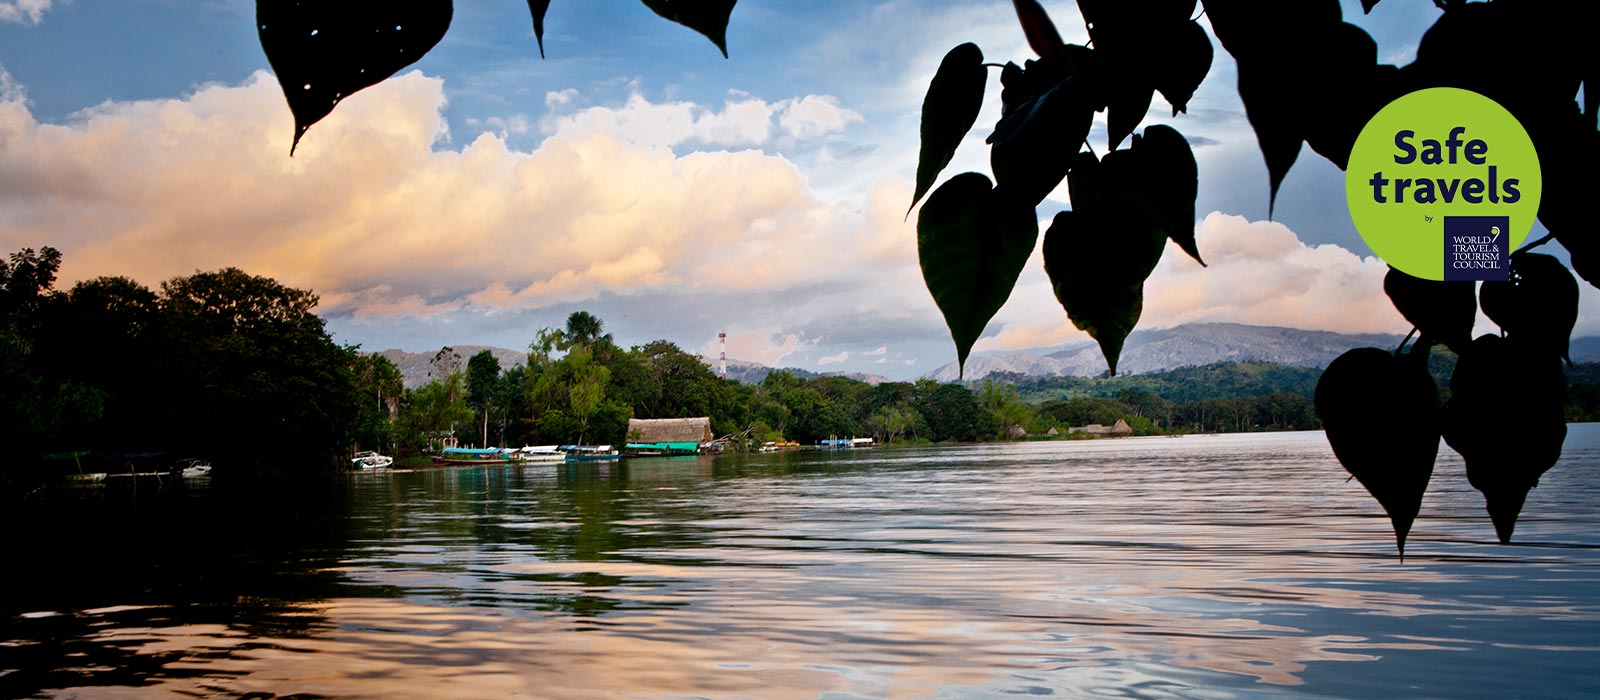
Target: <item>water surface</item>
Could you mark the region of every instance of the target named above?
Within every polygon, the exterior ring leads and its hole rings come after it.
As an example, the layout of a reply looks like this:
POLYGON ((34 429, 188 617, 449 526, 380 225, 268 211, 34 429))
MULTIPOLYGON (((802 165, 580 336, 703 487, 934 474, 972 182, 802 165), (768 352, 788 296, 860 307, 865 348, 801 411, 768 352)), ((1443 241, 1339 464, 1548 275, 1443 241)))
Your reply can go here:
POLYGON ((949 698, 1032 696, 1135 698, 1589 698, 1600 694, 1600 426, 1574 425, 1562 462, 1530 496, 1514 545, 1501 547, 1457 456, 1446 448, 1402 563, 1381 510, 1337 465, 1320 432, 915 448, 627 461, 619 465, 487 467, 351 475, 292 483, 116 486, 54 503, 54 512, 9 514, 12 555, 0 608, 0 695, 90 698, 156 697, 949 698))

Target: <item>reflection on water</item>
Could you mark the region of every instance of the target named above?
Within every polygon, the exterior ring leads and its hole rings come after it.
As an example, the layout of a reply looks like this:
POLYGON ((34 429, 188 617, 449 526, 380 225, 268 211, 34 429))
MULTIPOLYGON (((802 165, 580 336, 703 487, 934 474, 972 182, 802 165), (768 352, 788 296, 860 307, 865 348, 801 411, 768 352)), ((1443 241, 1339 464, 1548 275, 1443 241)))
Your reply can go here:
POLYGON ((60 505, 68 515, 12 514, 9 532, 23 534, 0 613, 0 695, 114 698, 176 693, 197 697, 578 697, 857 698, 1057 696, 1136 698, 1591 697, 1600 692, 1600 479, 1600 427, 1574 426, 1563 462, 1530 497, 1515 547, 1499 547, 1478 496, 1466 485, 1459 459, 1446 449, 1403 563, 1395 559, 1389 521, 1335 463, 1320 433, 1143 439, 627 461, 619 465, 496 467, 358 474, 274 488, 218 484, 132 495, 111 489, 60 505))

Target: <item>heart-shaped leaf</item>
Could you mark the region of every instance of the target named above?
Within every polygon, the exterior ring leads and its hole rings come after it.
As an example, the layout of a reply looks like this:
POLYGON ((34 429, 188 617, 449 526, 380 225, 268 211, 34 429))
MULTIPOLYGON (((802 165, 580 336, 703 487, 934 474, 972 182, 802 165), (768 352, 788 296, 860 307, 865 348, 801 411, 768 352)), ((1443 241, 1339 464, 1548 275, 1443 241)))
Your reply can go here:
POLYGON ((1359 348, 1348 351, 1330 363, 1318 381, 1313 403, 1337 459, 1381 505, 1393 524, 1399 554, 1403 557, 1406 539, 1418 513, 1435 464, 1441 431, 1441 421, 1438 390, 1420 357, 1399 357, 1378 348, 1359 348))
POLYGON ((1031 48, 1042 58, 1058 58, 1064 55, 1065 45, 1055 26, 1041 5, 1035 0, 1014 0, 1014 7, 1031 48))
POLYGON ((544 19, 550 4, 550 0, 528 0, 529 7, 532 15, 533 24, 540 53, 541 59, 545 58, 544 48, 542 44, 542 40, 544 31, 544 19))
POLYGON ((1511 337, 1523 342, 1527 348, 1569 360, 1568 351, 1571 332, 1576 322, 1578 309, 1578 285, 1570 272, 1555 257, 1534 253, 1516 253, 1510 259, 1511 280, 1484 282, 1480 293, 1480 301, 1485 314, 1511 337))
POLYGON ((645 5, 659 16, 689 28, 705 36, 713 42, 727 59, 728 53, 726 42, 726 28, 737 0, 642 0, 645 5))
POLYGON ((1558 462, 1567 429, 1563 410, 1566 394, 1566 380, 1559 360, 1546 352, 1509 337, 1483 335, 1461 353, 1451 379, 1451 397, 1445 408, 1444 440, 1464 458, 1470 484, 1483 493, 1500 542, 1509 544, 1529 490, 1537 486, 1541 476, 1558 462))
POLYGON ((959 366, 964 367, 964 361, 990 319, 1005 303, 1038 238, 1038 224, 1032 207, 998 194, 986 176, 970 172, 956 175, 934 191, 921 209, 917 226, 919 259, 926 284, 947 323, 957 347, 959 366))
POLYGON ((1269 174, 1269 217, 1284 178, 1297 159, 1301 144, 1308 142, 1319 152, 1343 168, 1348 158, 1349 145, 1366 121, 1349 116, 1375 113, 1393 88, 1375 65, 1375 45, 1362 29, 1342 22, 1337 0, 1305 0, 1281 3, 1261 3, 1248 0, 1217 0, 1206 5, 1213 31, 1237 61, 1240 96, 1264 157, 1269 174))
POLYGON ((296 119, 291 155, 308 128, 329 114, 340 101, 387 78, 421 58, 442 38, 449 26, 453 12, 451 0, 417 0, 403 3, 346 0, 339 2, 299 2, 292 0, 257 0, 257 23, 261 44, 296 119))
POLYGON ((1469 281, 1436 281, 1417 278, 1391 267, 1384 280, 1384 291, 1402 316, 1425 336, 1436 339, 1458 353, 1463 352, 1471 340, 1477 309, 1474 283, 1469 281))
POLYGON ((1092 125, 1093 109, 1083 98, 1074 78, 1069 77, 1039 96, 1024 101, 1016 108, 1003 115, 991 137, 991 165, 998 187, 1015 199, 1033 206, 1042 201, 1064 178, 1092 125))
POLYGON ((1143 195, 1155 212, 1158 224, 1169 238, 1200 264, 1205 265, 1197 249, 1195 238, 1195 204, 1198 188, 1198 168, 1191 147, 1181 133, 1166 125, 1151 125, 1139 136, 1135 136, 1131 149, 1137 156, 1143 195))
POLYGON ((1137 157, 1126 151, 1117 151, 1098 162, 1088 153, 1079 154, 1068 178, 1074 210, 1058 214, 1046 233, 1043 249, 1045 266, 1058 300, 1076 327, 1090 334, 1098 342, 1114 376, 1124 340, 1136 325, 1142 312, 1143 284, 1159 260, 1167 236, 1157 224, 1155 213, 1139 195, 1137 157))
POLYGON ((1153 85, 1139 73, 1123 72, 1112 77, 1107 89, 1107 136, 1108 150, 1114 150, 1138 127, 1149 111, 1155 89, 1153 85))
POLYGON ((1214 58, 1214 52, 1211 42, 1204 29, 1195 21, 1186 21, 1175 24, 1161 39, 1163 51, 1150 57, 1153 59, 1151 76, 1156 88, 1172 107, 1174 116, 1181 112, 1186 113, 1188 102, 1208 73, 1214 58))
POLYGON ((931 189, 939 174, 952 158, 960 143, 973 125, 981 109, 987 78, 982 52, 974 43, 964 43, 950 50, 943 59, 930 85, 922 106, 921 123, 921 146, 912 208, 931 189))
POLYGON ((1269 220, 1273 215, 1276 196, 1288 172, 1297 160, 1304 138, 1301 119, 1302 112, 1293 101, 1286 100, 1281 84, 1281 68, 1256 62, 1240 62, 1238 66, 1238 90, 1245 108, 1247 118, 1255 133, 1269 174, 1269 220))

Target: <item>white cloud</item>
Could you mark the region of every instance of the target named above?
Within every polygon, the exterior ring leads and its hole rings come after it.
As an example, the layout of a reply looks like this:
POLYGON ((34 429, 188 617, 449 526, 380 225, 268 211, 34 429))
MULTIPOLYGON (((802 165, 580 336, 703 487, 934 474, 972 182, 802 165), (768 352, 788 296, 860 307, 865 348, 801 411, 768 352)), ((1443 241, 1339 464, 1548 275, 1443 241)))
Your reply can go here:
POLYGON ((9 22, 21 24, 29 24, 37 26, 42 20, 42 15, 52 7, 52 0, 0 0, 0 22, 9 22))
POLYGON ((864 118, 858 113, 840 106, 837 99, 831 96, 808 95, 802 98, 787 101, 782 106, 782 113, 778 120, 780 126, 789 137, 800 140, 813 139, 843 130, 851 124, 865 122, 864 118))
POLYGON ((851 353, 846 350, 835 355, 822 357, 818 360, 818 364, 823 366, 842 363, 849 360, 851 353))
POLYGON ((566 106, 572 103, 575 99, 579 97, 579 92, 573 88, 569 88, 559 91, 546 92, 545 103, 547 109, 553 109, 566 106))
POLYGON ((870 356, 883 356, 887 354, 887 346, 882 346, 870 351, 864 352, 863 355, 870 356))
MULTIPOLYGON (((839 106, 836 97, 814 95, 768 103, 736 90, 731 92, 719 111, 686 101, 653 102, 634 90, 624 104, 616 107, 598 106, 547 117, 542 122, 543 133, 574 135, 600 133, 614 135, 631 144, 655 147, 694 145, 717 147, 757 147, 772 141, 775 118, 778 128, 792 140, 809 140, 835 133, 864 120, 859 114, 839 106)), ((546 102, 553 110, 568 105, 576 99, 575 90, 547 94, 546 102)))

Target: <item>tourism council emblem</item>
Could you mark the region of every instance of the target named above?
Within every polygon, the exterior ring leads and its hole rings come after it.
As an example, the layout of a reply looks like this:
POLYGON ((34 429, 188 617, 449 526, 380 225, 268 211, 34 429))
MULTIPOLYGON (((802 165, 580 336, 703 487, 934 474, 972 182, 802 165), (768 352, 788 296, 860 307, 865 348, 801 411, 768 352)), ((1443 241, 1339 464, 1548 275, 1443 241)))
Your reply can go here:
POLYGON ((1523 126, 1499 104, 1477 93, 1453 88, 1434 88, 1406 94, 1380 110, 1365 126, 1354 144, 1346 171, 1346 192, 1350 214, 1358 232, 1378 256, 1395 268, 1415 277, 1434 280, 1507 280, 1509 273, 1509 256, 1529 234, 1537 214, 1541 192, 1541 175, 1536 150, 1523 126))

